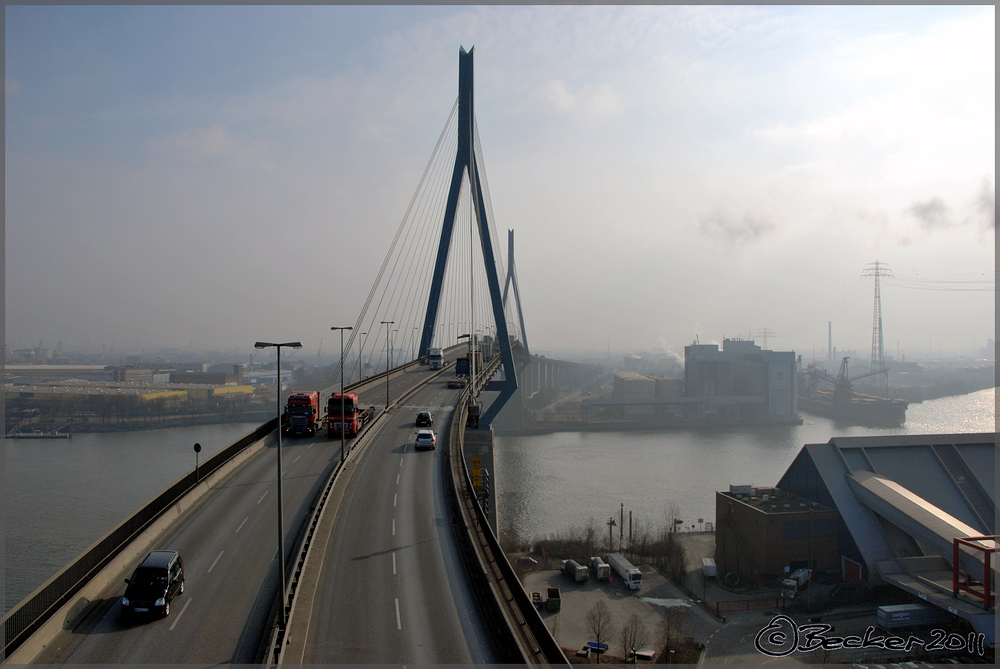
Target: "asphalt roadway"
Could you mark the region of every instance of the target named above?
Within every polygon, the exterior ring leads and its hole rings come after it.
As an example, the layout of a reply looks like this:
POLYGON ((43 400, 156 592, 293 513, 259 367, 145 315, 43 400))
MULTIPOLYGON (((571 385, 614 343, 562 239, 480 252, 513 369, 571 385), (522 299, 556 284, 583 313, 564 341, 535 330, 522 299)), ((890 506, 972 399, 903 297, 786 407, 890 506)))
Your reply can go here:
MULTIPOLYGON (((91 604, 88 614, 73 628, 60 632, 34 661, 47 664, 122 663, 194 664, 257 663, 263 656, 269 619, 278 585, 276 451, 272 445, 237 469, 164 533, 152 548, 178 550, 185 563, 185 591, 172 602, 169 616, 124 621, 120 615, 124 582, 107 587, 91 604)), ((310 438, 283 438, 282 467, 286 570, 291 563, 291 550, 317 490, 340 457, 340 442, 319 434, 310 438)), ((400 546, 411 548, 418 561, 405 567, 409 572, 426 568, 428 551, 437 551, 435 540, 441 529, 430 526, 439 516, 439 476, 430 464, 440 456, 440 451, 418 454, 427 461, 414 460, 414 468, 395 467, 405 485, 398 493, 407 506, 406 514, 398 517, 400 546)), ((432 607, 438 604, 429 584, 413 577, 415 590, 401 598, 401 614, 411 634, 419 631, 419 621, 434 618, 419 606, 425 599, 432 607)), ((358 506, 348 514, 378 522, 358 509, 384 496, 395 477, 384 471, 386 482, 363 475, 354 494, 358 506)), ((393 398, 431 375, 426 367, 418 367, 390 381, 390 394, 393 398)), ((384 385, 362 393, 362 404, 385 402, 384 385)), ((384 437, 398 450, 409 436, 396 425, 384 437)), ((381 471, 385 463, 375 462, 370 471, 381 471)), ((351 618, 361 613, 345 606, 351 618)), ((363 589, 374 584, 361 581, 357 585, 363 589)), ((382 646, 382 638, 372 639, 373 645, 382 646)), ((394 457, 416 456, 412 451, 394 457)))
POLYGON ((313 548, 326 554, 314 594, 303 595, 309 603, 294 615, 309 624, 297 634, 304 634, 305 642, 286 651, 284 662, 295 664, 491 664, 496 662, 467 581, 453 537, 445 493, 448 435, 453 405, 460 391, 446 388, 447 373, 418 391, 404 406, 397 409, 360 454, 357 465, 339 485, 345 485, 332 530, 325 544, 313 548), (415 451, 415 414, 422 409, 432 410, 437 443, 435 451, 415 451))

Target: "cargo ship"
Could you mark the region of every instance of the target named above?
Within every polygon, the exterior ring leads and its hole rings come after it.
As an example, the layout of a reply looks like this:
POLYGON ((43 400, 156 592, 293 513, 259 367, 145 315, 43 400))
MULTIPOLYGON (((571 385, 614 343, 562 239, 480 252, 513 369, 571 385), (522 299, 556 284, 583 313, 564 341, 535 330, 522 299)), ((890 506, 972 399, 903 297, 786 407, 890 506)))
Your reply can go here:
POLYGON ((829 418, 841 424, 869 427, 892 428, 904 425, 908 402, 901 400, 887 399, 874 396, 854 393, 850 399, 838 402, 834 398, 834 391, 816 391, 810 396, 800 395, 798 399, 798 410, 829 418))
POLYGON ((850 378, 848 372, 849 358, 845 357, 842 362, 838 377, 834 378, 811 365, 804 370, 805 383, 800 383, 797 405, 800 410, 832 419, 840 424, 870 427, 888 428, 901 427, 905 421, 905 413, 908 406, 907 401, 857 393, 853 391, 852 381, 870 376, 886 373, 884 369, 850 378), (824 381, 833 388, 822 389, 817 386, 824 381))

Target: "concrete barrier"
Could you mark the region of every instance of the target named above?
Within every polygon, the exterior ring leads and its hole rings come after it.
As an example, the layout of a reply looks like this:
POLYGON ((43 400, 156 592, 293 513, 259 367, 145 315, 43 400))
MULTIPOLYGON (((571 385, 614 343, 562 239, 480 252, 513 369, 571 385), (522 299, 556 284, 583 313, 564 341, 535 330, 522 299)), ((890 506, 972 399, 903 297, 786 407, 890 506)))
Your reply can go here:
POLYGON ((180 518, 221 482, 247 461, 269 445, 276 442, 276 433, 272 433, 243 450, 198 484, 165 511, 143 532, 80 590, 71 601, 66 603, 12 653, 4 662, 11 664, 29 664, 63 631, 75 628, 97 603, 96 599, 107 586, 115 582, 122 583, 134 561, 148 552, 159 537, 170 525, 180 518))

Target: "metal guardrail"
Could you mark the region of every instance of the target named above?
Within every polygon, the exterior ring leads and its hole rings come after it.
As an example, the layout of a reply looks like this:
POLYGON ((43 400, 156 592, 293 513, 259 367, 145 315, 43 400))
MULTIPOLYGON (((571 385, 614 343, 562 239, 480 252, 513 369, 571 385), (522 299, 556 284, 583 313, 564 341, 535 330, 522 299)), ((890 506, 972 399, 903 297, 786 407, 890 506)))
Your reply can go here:
MULTIPOLYGON (((476 388, 469 388, 462 394, 459 407, 454 416, 452 426, 452 443, 458 457, 462 481, 452 481, 455 489, 454 502, 466 506, 474 515, 473 526, 468 527, 468 534, 478 538, 483 557, 466 555, 466 562, 477 562, 484 578, 493 581, 488 588, 480 585, 479 590, 489 590, 481 593, 481 599, 491 595, 497 613, 503 618, 512 639, 522 638, 530 645, 524 648, 521 642, 514 642, 524 654, 523 659, 504 658, 502 663, 523 662, 557 665, 569 664, 568 660, 535 608, 503 551, 473 490, 472 479, 465 462, 464 452, 464 436, 469 398, 475 395, 495 372, 501 361, 496 358, 486 369, 476 388)), ((475 550, 474 545, 465 548, 475 550)))
POLYGON ((134 539, 200 481, 215 472, 230 459, 275 430, 278 421, 275 417, 210 458, 195 471, 189 472, 86 550, 72 563, 66 566, 4 616, 4 657, 8 657, 35 631, 78 592, 134 539))

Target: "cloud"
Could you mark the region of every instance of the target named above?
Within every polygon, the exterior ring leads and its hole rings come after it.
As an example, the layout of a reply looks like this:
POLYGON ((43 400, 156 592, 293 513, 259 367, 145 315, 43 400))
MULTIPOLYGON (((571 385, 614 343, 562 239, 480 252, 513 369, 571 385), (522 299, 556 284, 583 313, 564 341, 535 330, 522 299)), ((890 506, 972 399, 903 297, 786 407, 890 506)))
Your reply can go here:
POLYGON ((247 144, 242 143, 230 135, 225 125, 220 123, 216 123, 207 127, 187 130, 162 138, 152 140, 149 145, 155 150, 177 156, 184 160, 199 164, 223 162, 238 166, 262 168, 267 171, 273 170, 273 166, 267 158, 267 145, 262 142, 247 144))
POLYGON ((949 209, 943 200, 939 197, 933 197, 923 202, 917 202, 910 206, 905 212, 917 219, 923 229, 928 231, 936 229, 947 229, 953 227, 954 223, 952 222, 949 209))
POLYGON ((549 110, 560 115, 577 114, 588 119, 602 119, 617 116, 622 112, 622 105, 619 95, 610 84, 604 82, 582 86, 576 91, 572 90, 565 80, 550 80, 541 86, 537 94, 549 110))
POLYGON ((755 210, 744 212, 741 216, 729 209, 720 207, 710 214, 701 216, 699 230, 705 235, 728 243, 733 246, 753 243, 758 241, 782 225, 785 221, 782 217, 771 211, 755 210))

